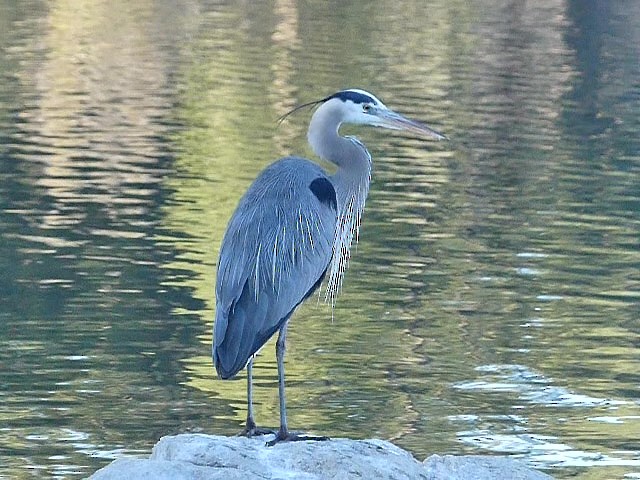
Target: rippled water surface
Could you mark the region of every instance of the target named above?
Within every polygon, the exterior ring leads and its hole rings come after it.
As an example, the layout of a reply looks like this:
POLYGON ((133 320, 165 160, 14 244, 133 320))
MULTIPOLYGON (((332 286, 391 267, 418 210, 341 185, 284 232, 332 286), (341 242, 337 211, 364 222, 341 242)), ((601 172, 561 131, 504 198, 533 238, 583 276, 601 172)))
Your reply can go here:
MULTIPOLYGON (((82 478, 120 455, 145 455, 161 435, 190 431, 231 434, 239 430, 246 414, 244 376, 228 383, 215 379, 210 357, 216 259, 224 228, 244 188, 271 160, 290 153, 311 155, 304 138, 309 113, 302 110, 277 127, 276 119, 296 105, 353 85, 372 91, 391 107, 447 133, 453 140, 440 144, 380 130, 345 128, 368 144, 374 158, 374 177, 360 240, 332 321, 330 308, 313 300, 298 311, 290 328, 287 366, 290 426, 335 437, 388 438, 421 458, 433 453, 486 453, 514 455, 561 478, 640 478, 640 3, 633 0, 500 1, 210 2, 26 2, 0 1, 0 478, 82 478)), ((275 359, 271 342, 256 363, 256 415, 262 424, 278 423, 275 359)))

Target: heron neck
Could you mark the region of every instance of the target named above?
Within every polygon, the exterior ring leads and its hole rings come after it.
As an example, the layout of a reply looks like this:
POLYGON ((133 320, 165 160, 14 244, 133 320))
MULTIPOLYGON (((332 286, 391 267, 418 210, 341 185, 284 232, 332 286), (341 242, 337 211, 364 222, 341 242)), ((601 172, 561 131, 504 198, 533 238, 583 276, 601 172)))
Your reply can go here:
POLYGON ((363 144, 353 138, 343 137, 339 134, 339 128, 341 124, 341 114, 331 103, 325 103, 317 109, 311 120, 308 131, 308 140, 315 154, 321 158, 336 165, 338 169, 333 177, 337 184, 339 197, 347 191, 361 190, 368 191, 371 172, 371 158, 363 144))

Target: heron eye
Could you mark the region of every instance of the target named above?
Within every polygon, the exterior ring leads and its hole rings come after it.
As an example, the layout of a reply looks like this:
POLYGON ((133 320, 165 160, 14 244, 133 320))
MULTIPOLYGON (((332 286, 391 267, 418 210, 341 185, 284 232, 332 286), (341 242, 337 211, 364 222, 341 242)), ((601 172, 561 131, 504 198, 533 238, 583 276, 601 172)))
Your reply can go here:
POLYGON ((369 112, 371 109, 371 105, 369 104, 364 104, 362 108, 364 113, 369 113, 369 112))

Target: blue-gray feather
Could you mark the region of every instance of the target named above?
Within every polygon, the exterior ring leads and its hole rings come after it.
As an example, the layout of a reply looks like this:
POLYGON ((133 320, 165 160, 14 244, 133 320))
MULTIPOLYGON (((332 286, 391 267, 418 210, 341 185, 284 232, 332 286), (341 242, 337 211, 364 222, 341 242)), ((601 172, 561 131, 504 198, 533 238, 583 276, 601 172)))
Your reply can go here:
POLYGON ((214 327, 213 358, 218 375, 223 378, 233 377, 291 315, 297 306, 319 286, 331 259, 336 219, 336 194, 331 182, 323 170, 316 164, 302 158, 288 157, 276 162, 262 172, 244 195, 230 221, 222 242, 216 287, 216 315, 214 327))

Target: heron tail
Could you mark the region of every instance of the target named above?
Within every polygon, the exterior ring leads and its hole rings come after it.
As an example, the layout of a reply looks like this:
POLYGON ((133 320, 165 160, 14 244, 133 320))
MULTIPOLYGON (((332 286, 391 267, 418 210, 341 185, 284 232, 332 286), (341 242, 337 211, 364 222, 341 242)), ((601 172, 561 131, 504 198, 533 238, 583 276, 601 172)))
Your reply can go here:
POLYGON ((219 378, 224 379, 229 379, 235 377, 246 365, 251 355, 244 351, 241 331, 238 333, 238 323, 244 324, 243 318, 239 318, 236 314, 231 325, 229 323, 228 315, 217 308, 214 326, 214 335, 212 355, 214 365, 219 378))

